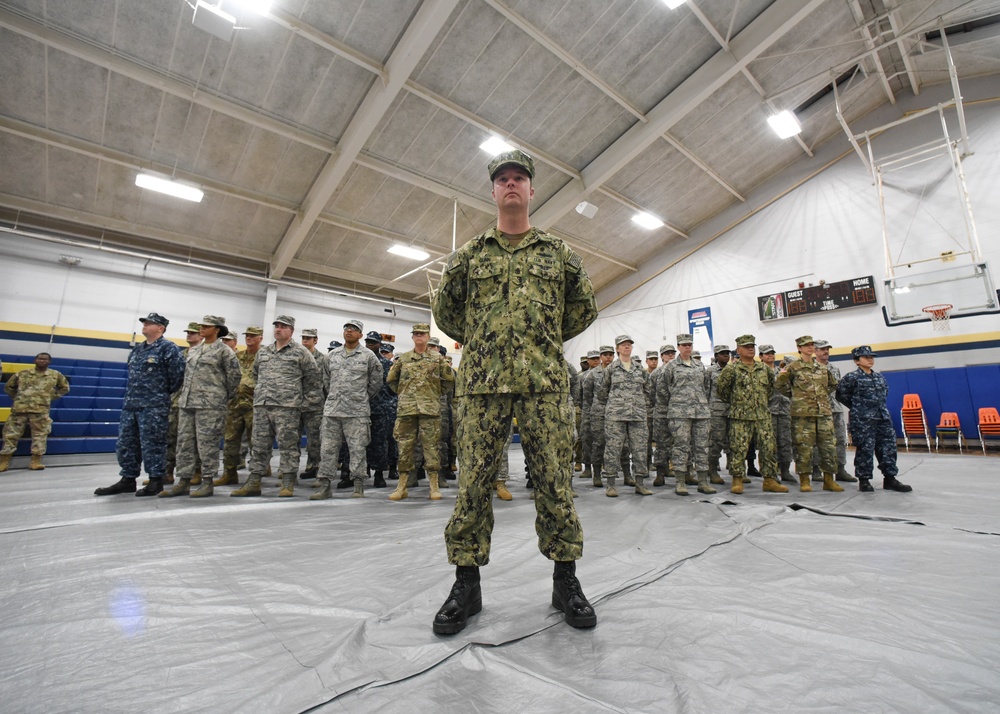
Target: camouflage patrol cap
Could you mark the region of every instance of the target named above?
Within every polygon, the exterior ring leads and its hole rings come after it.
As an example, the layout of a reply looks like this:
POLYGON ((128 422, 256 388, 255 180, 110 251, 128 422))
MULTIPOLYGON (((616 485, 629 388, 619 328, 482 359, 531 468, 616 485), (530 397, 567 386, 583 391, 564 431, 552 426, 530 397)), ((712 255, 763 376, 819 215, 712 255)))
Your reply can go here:
POLYGON ((676 341, 678 345, 693 344, 693 335, 686 333, 677 334, 676 341))
POLYGON ((713 354, 717 355, 721 353, 730 353, 731 351, 728 345, 720 344, 719 345, 715 345, 713 350, 713 354))
POLYGON ((738 347, 743 346, 755 346, 756 342, 755 336, 751 334, 745 334, 736 338, 736 344, 738 347))
POLYGON ((359 319, 353 318, 346 321, 343 325, 344 329, 351 328, 356 330, 360 333, 364 334, 364 327, 363 322, 359 319))
POLYGON ((428 343, 429 346, 440 347, 440 340, 438 337, 434 336, 429 338, 428 343))
POLYGON ((642 359, 637 355, 633 355, 631 358, 632 363, 635 364, 641 364, 642 359))
POLYGON ((581 363, 587 361, 588 359, 588 354, 583 354, 579 359, 579 360, 581 363))
POLYGON ((659 351, 660 355, 668 353, 676 353, 677 351, 676 346, 669 344, 665 344, 660 347, 659 351))
POLYGON ((696 359, 699 360, 701 359, 701 355, 700 351, 696 350, 693 350, 691 354, 692 359, 696 359))
POLYGON ((600 348, 600 354, 610 353, 614 354, 615 350, 612 346, 608 345, 601 345, 600 348))
POLYGON ((533 179, 535 175, 533 159, 528 155, 519 149, 515 149, 500 154, 493 158, 488 165, 488 171, 491 182, 502 167, 509 165, 515 165, 520 167, 528 173, 529 177, 533 179))
POLYGON ((430 325, 427 323, 417 323, 412 326, 411 334, 422 333, 430 333, 430 325))
POLYGON ((317 328, 306 328, 301 331, 300 336, 303 338, 312 338, 317 339, 318 335, 317 328))
POLYGON ((231 333, 221 337, 222 340, 228 342, 237 342, 237 339, 235 335, 231 333))
POLYGON ((629 335, 624 334, 618 335, 615 339, 615 345, 616 347, 621 344, 625 342, 629 342, 634 344, 634 341, 629 335))
POLYGON ((591 350, 587 352, 587 357, 588 361, 590 359, 599 358, 601 353, 600 350, 591 350))
POLYGON ((156 312, 151 312, 144 318, 139 318, 140 323, 146 323, 148 322, 166 327, 169 325, 169 320, 156 312))
POLYGON ((253 336, 263 336, 263 328, 256 326, 250 326, 246 328, 243 334, 253 336))
POLYGON ((871 347, 867 345, 863 345, 853 349, 851 353, 853 358, 856 360, 862 357, 877 357, 877 354, 873 352, 871 347))
POLYGON ((769 344, 763 344, 759 346, 759 354, 764 355, 762 354, 773 353, 775 352, 773 345, 769 344))
POLYGON ((796 346, 799 347, 809 344, 815 344, 815 341, 813 337, 809 335, 804 335, 796 338, 796 346))
POLYGON ((658 354, 655 350, 647 350, 646 353, 646 359, 658 359, 659 355, 658 354))
POLYGON ((382 341, 381 333, 374 331, 369 331, 365 338, 365 343, 372 342, 381 343, 382 341))
POLYGON ((185 332, 190 333, 196 333, 200 332, 200 324, 197 322, 189 322, 185 332))
POLYGON ((287 315, 278 315, 274 320, 272 324, 276 325, 281 324, 294 328, 295 324, 295 318, 287 315))
POLYGON ((219 336, 222 337, 226 336, 229 332, 228 328, 225 323, 225 317, 210 315, 205 315, 199 324, 202 326, 214 326, 219 328, 219 336))
POLYGON ((818 349, 823 349, 831 347, 831 343, 825 340, 820 339, 815 342, 815 347, 818 349))
POLYGON ((794 362, 799 361, 799 356, 790 354, 783 356, 782 363, 786 365, 786 366, 794 362))

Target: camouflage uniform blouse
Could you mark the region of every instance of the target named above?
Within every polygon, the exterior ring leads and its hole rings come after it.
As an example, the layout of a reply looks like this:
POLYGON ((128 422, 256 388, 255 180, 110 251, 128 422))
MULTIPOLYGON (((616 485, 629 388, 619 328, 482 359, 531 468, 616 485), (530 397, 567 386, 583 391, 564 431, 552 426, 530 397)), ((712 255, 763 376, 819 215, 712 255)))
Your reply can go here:
POLYGON ((329 372, 328 394, 323 411, 324 416, 333 417, 367 417, 371 415, 370 399, 383 387, 383 367, 379 357, 373 352, 360 344, 354 351, 348 354, 344 346, 336 348, 325 358, 329 372))
POLYGON ((183 384, 185 367, 185 360, 177 345, 161 336, 152 343, 140 342, 134 346, 128 360, 128 376, 123 408, 128 409, 140 409, 152 407, 169 407, 171 403, 171 395, 179 390, 183 384))
POLYGON ((387 382, 391 389, 399 395, 397 406, 397 417, 422 415, 429 416, 440 416, 441 398, 445 383, 455 382, 455 372, 439 353, 430 349, 421 354, 414 351, 403 353, 393 365, 388 375, 387 382))
POLYGON ((203 343, 188 352, 183 385, 178 403, 179 408, 194 409, 225 409, 229 401, 237 392, 242 376, 239 360, 234 352, 220 339, 211 344, 203 343))
POLYGON ((630 370, 625 370, 618 358, 606 369, 595 390, 595 399, 600 403, 605 403, 605 419, 609 421, 646 421, 648 413, 650 379, 646 371, 633 365, 630 370))
POLYGON ((253 371, 253 366, 259 351, 252 354, 245 350, 237 352, 237 358, 241 367, 241 378, 237 393, 233 406, 244 407, 252 407, 256 382, 253 371))
POLYGON ((778 392, 791 397, 791 417, 824 417, 831 416, 830 395, 837 387, 836 379, 828 369, 815 360, 808 363, 798 359, 789 365, 786 370, 778 375, 775 386, 778 392))
POLYGON ((254 397, 254 406, 269 406, 301 409, 307 395, 314 395, 322 392, 322 375, 319 367, 307 349, 295 341, 291 341, 279 350, 276 342, 261 348, 258 352, 253 368, 253 375, 256 381, 254 397))
POLYGON ((755 359, 752 366, 745 365, 739 360, 732 361, 719 374, 717 388, 719 398, 729 404, 729 418, 737 420, 751 420, 770 419, 769 401, 775 387, 775 376, 773 370, 761 361, 755 359))
POLYGON ((709 381, 706 370, 703 365, 693 359, 689 363, 685 363, 679 358, 675 358, 668 365, 658 382, 656 399, 658 407, 664 406, 666 418, 708 419, 711 415, 708 403, 709 381))
POLYGON ((14 373, 4 386, 6 393, 13 399, 12 414, 33 413, 49 413, 51 402, 62 397, 70 391, 70 386, 65 376, 54 369, 49 368, 42 372, 32 369, 14 373))

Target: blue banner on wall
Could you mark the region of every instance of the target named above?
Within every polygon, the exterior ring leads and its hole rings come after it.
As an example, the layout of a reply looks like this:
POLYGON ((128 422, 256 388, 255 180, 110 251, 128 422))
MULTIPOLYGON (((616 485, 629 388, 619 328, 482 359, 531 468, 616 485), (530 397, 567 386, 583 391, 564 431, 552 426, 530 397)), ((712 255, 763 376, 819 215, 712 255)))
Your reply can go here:
POLYGON ((713 355, 713 338, 710 307, 688 310, 688 316, 689 330, 693 337, 693 349, 700 352, 703 357, 703 362, 708 365, 713 355))

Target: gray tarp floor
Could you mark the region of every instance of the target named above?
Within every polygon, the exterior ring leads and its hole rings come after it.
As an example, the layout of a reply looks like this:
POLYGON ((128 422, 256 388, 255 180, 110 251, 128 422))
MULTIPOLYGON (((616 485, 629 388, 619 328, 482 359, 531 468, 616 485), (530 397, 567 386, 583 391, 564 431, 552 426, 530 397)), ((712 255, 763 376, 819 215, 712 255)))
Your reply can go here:
MULTIPOLYGON (((402 503, 387 502, 388 491, 369 489, 367 498, 309 502, 310 487, 280 501, 272 478, 262 499, 232 500, 225 486, 210 500, 93 497, 93 488, 116 481, 114 465, 52 467, 39 474, 17 469, 0 477, 0 711, 9 712, 746 712, 997 712, 1000 706, 1000 459, 914 452, 900 455, 902 478, 916 489, 910 494, 860 492, 763 494, 757 484, 744 495, 676 497, 668 487, 645 499, 627 492, 612 500, 580 478, 575 481, 587 545, 577 570, 600 619, 595 630, 572 630, 550 606, 551 565, 537 553, 532 509, 523 481, 512 483, 515 501, 497 502, 492 563, 483 570, 484 609, 459 636, 432 635, 430 624, 454 577, 445 559, 442 531, 454 505, 455 488, 434 504, 421 487, 402 503)), ((523 474, 523 455, 515 444, 511 473, 523 474)))

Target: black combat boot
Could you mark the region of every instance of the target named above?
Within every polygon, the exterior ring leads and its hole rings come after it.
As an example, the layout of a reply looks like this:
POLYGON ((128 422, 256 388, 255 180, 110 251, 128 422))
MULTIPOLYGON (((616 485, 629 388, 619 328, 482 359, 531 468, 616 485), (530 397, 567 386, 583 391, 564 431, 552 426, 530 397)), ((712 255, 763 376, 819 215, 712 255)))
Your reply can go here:
POLYGON ((871 484, 870 479, 863 479, 859 479, 859 491, 864 492, 874 492, 874 488, 871 484))
POLYGON ((386 488, 387 484, 383 476, 383 472, 380 470, 374 472, 374 482, 373 484, 374 488, 386 488))
POLYGON ((150 478, 148 484, 144 487, 135 492, 135 496, 140 497, 153 496, 157 495, 163 491, 164 483, 164 479, 161 477, 157 478, 150 478))
POLYGON ((397 464, 390 464, 387 477, 388 480, 398 480, 398 471, 397 464))
POLYGON ((121 477, 119 481, 110 486, 97 488, 93 494, 100 496, 113 495, 123 493, 136 493, 136 478, 121 477))
POLYGON ((316 479, 318 471, 318 466, 310 466, 298 477, 302 480, 316 479))
POLYGON ((912 487, 901 482, 892 476, 884 477, 883 486, 884 490, 892 490, 900 492, 908 492, 912 491, 912 487))
POLYGON ((348 466, 346 463, 341 465, 340 477, 340 481, 336 484, 336 488, 339 489, 354 488, 354 483, 348 466))
POLYGON ((456 580, 447 599, 435 616, 433 624, 433 631, 437 634, 456 634, 465 628, 469 617, 478 613, 482 610, 482 599, 479 568, 475 566, 456 566, 456 580))
POLYGON ((761 474, 757 468, 755 464, 753 459, 749 458, 747 460, 747 476, 757 477, 761 477, 761 474))
POLYGON ((594 627, 597 622, 596 613, 584 594, 581 586, 575 574, 575 561, 564 562, 556 561, 554 569, 553 582, 552 606, 564 612, 567 624, 577 628, 585 628, 594 627))

